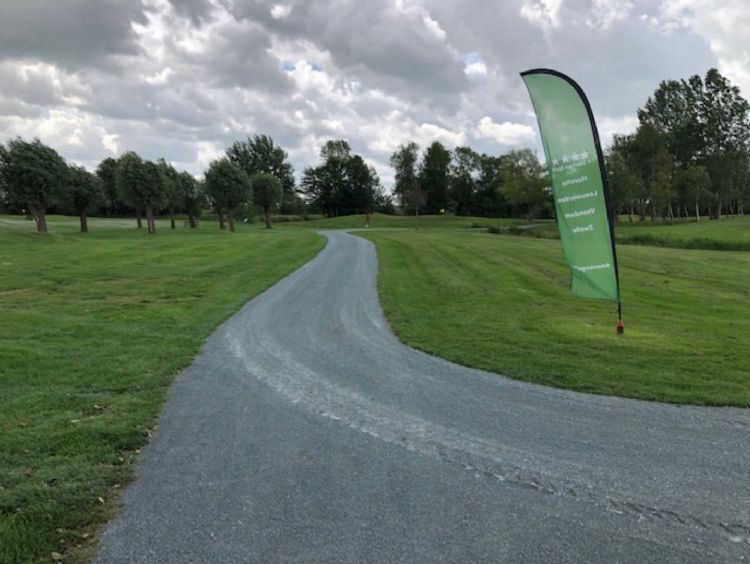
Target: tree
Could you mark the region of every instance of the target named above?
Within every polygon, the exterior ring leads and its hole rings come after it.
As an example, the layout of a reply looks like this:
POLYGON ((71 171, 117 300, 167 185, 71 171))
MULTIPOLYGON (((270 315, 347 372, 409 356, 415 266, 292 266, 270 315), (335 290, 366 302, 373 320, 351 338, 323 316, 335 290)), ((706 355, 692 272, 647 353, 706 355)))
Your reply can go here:
POLYGON ((265 173, 273 175, 279 180, 283 193, 281 208, 282 213, 292 213, 296 202, 294 171, 292 166, 288 159, 288 154, 280 147, 276 145, 271 137, 267 135, 256 135, 251 138, 249 137, 244 141, 236 141, 226 151, 228 159, 243 170, 249 178, 258 173, 265 173))
POLYGON ((512 151, 501 157, 502 168, 504 172, 504 180, 500 188, 501 192, 512 205, 526 208, 528 219, 530 223, 536 215, 548 202, 550 195, 548 187, 549 183, 545 171, 532 150, 528 149, 512 151))
POLYGON ((502 158, 483 154, 478 157, 477 167, 478 171, 472 214, 487 217, 504 217, 510 214, 508 202, 500 189, 503 180, 502 169, 502 158))
POLYGON ((421 164, 418 178, 421 188, 425 192, 426 200, 424 207, 425 213, 439 213, 448 206, 448 195, 450 182, 449 171, 451 160, 451 154, 440 142, 435 141, 426 150, 421 164))
POLYGON ((155 163, 143 160, 135 153, 131 151, 124 154, 119 160, 116 173, 116 182, 117 192, 121 200, 137 210, 145 210, 148 231, 151 235, 157 231, 154 218, 154 209, 160 209, 164 204, 165 200, 162 181, 159 166, 155 163))
POLYGON ((259 173, 251 176, 251 184, 254 201, 255 204, 263 210, 266 228, 271 230, 271 213, 274 208, 278 206, 283 196, 283 190, 280 181, 273 175, 266 173, 259 173))
POLYGON ((164 198, 170 218, 170 226, 172 230, 176 229, 175 215, 178 209, 181 207, 183 194, 178 183, 178 171, 170 164, 162 158, 157 161, 164 198))
POLYGON ((605 164, 609 181, 609 185, 614 211, 615 222, 622 211, 627 213, 629 222, 633 223, 633 219, 635 203, 641 198, 644 192, 643 184, 631 162, 633 136, 627 136, 615 135, 613 142, 605 158, 605 164))
POLYGON ((73 208, 80 218, 80 232, 88 232, 87 218, 88 212, 96 208, 103 199, 103 192, 99 178, 82 167, 70 166, 68 176, 69 180, 68 189, 68 196, 73 208))
POLYGON ((379 186, 379 179, 374 169, 368 166, 360 156, 352 154, 348 143, 343 140, 331 140, 325 144, 320 153, 323 163, 316 167, 309 167, 304 173, 302 183, 303 191, 308 197, 311 205, 331 217, 346 214, 369 213, 373 210, 377 190, 379 186))
POLYGON ((407 195, 412 193, 417 182, 417 169, 419 146, 413 142, 409 142, 408 144, 400 146, 390 157, 390 163, 395 171, 395 183, 393 191, 394 195, 398 198, 399 204, 404 209, 407 204, 407 195))
POLYGON ((452 159, 450 169, 450 199, 457 215, 471 215, 474 207, 474 202, 476 183, 475 176, 479 159, 479 155, 468 147, 457 147, 452 154, 452 159))
POLYGON ((57 152, 37 139, 30 143, 19 138, 9 141, 7 146, 0 153, 0 175, 6 199, 13 204, 27 206, 29 213, 34 217, 38 232, 47 232, 46 213, 50 205, 61 196, 67 181, 68 168, 65 162, 57 152))
POLYGON ((184 171, 177 174, 176 182, 182 207, 187 215, 190 228, 197 228, 197 219, 200 215, 201 207, 205 199, 205 195, 202 189, 202 185, 189 173, 184 171))
POLYGON ((675 176, 674 181, 676 190, 681 197, 686 209, 691 203, 694 209, 696 221, 701 221, 700 212, 701 202, 711 197, 711 178, 704 166, 690 166, 685 169, 678 170, 675 176))
POLYGON ((111 216, 117 209, 119 205, 116 183, 116 173, 118 161, 110 157, 103 160, 98 166, 96 171, 96 175, 99 179, 102 191, 103 201, 108 216, 111 216))
MULTIPOLYGON (((246 173, 227 158, 222 158, 212 162, 205 175, 206 191, 218 214, 226 214, 229 225, 229 230, 233 232, 235 228, 234 218, 237 208, 251 198, 251 190, 250 181, 246 173)), ((225 228, 220 220, 220 228, 225 228)))
POLYGON ((662 82, 657 90, 638 114, 642 127, 647 126, 654 129, 664 140, 672 162, 676 168, 684 170, 693 165, 703 165, 710 175, 716 218, 720 218, 723 210, 732 213, 740 212, 750 173, 750 104, 742 97, 738 88, 732 84, 715 69, 710 69, 703 79, 696 74, 687 80, 662 82))

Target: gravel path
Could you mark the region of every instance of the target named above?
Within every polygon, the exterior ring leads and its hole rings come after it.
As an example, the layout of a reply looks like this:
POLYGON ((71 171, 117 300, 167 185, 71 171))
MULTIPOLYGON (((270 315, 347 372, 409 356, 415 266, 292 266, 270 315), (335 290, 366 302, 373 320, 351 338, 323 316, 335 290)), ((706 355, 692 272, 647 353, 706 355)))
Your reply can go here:
POLYGON ((462 367, 408 348, 397 341, 385 322, 376 293, 377 258, 372 243, 345 232, 328 232, 329 244, 316 258, 248 304, 214 333, 201 354, 173 385, 156 432, 138 467, 139 479, 123 494, 124 509, 104 533, 99 562, 460 562, 750 562, 750 410, 682 407, 575 393, 533 385, 462 367))

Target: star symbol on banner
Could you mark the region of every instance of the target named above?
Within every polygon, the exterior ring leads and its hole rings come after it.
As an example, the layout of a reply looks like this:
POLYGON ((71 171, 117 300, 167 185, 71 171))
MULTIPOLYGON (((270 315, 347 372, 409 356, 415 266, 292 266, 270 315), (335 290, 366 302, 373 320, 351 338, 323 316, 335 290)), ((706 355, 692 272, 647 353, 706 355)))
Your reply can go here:
POLYGON ((563 155, 562 160, 563 163, 566 164, 571 160, 569 156, 567 155, 563 155))
POLYGON ((554 167, 556 167, 560 165, 560 159, 556 157, 556 158, 553 159, 552 163, 554 167))
POLYGON ((590 156, 587 151, 583 150, 581 154, 582 160, 588 161, 590 156))

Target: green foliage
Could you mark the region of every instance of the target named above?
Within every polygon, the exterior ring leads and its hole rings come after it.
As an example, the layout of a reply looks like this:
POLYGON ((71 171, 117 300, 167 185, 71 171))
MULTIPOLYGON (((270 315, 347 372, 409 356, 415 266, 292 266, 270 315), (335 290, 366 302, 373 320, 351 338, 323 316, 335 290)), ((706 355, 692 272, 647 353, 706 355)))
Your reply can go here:
POLYGON ((19 217, 0 219, 0 246, 2 313, 0 328, 0 519, 0 563, 49 562, 52 550, 65 554, 65 562, 79 561, 76 544, 93 548, 98 529, 114 514, 119 494, 134 476, 137 450, 147 442, 174 376, 189 364, 216 326, 250 299, 313 257, 324 246, 324 239, 311 231, 268 234, 242 228, 236 235, 240 244, 228 245, 223 234, 207 230, 166 232, 150 241, 134 230, 131 221, 94 219, 95 230, 85 236, 74 232, 78 224, 65 218, 48 218, 55 234, 42 238, 32 236, 30 223, 19 217))
POLYGON ((104 204, 109 214, 118 211, 125 211, 120 209, 122 205, 118 196, 116 178, 118 161, 112 157, 102 160, 96 169, 96 174, 100 181, 104 199, 104 204))
POLYGON ((228 217, 230 230, 234 232, 234 214, 239 207, 250 199, 252 195, 250 181, 246 173, 227 158, 223 158, 213 161, 210 165, 205 175, 206 192, 218 213, 226 213, 228 217))
POLYGON ((293 213, 292 209, 298 204, 295 189, 294 169, 288 159, 288 154, 280 147, 276 145, 271 137, 266 135, 257 135, 244 141, 235 141, 226 152, 229 160, 239 167, 250 177, 259 173, 271 174, 279 180, 283 192, 282 213, 293 213))
POLYGON ((309 199, 311 206, 331 217, 343 215, 371 212, 374 207, 380 184, 379 179, 374 169, 366 164, 359 155, 352 154, 348 143, 343 140, 332 140, 327 142, 320 152, 320 156, 323 161, 319 166, 306 168, 302 182, 302 186, 309 199))
POLYGON ((66 163, 55 150, 45 145, 37 139, 31 142, 16 138, 8 142, 7 146, 0 153, 0 177, 5 199, 14 204, 27 207, 30 214, 35 218, 38 232, 47 232, 45 215, 50 205, 60 199, 67 184, 68 169, 66 163))
POLYGON ((423 157, 418 176, 419 184, 425 195, 424 213, 439 213, 448 208, 449 200, 448 201, 450 183, 449 170, 451 162, 451 154, 440 142, 434 141, 427 149, 423 157))
MULTIPOLYGON (((700 198, 696 215, 700 215, 701 201, 712 206, 713 216, 719 218, 723 211, 740 214, 744 212, 744 202, 750 200, 750 104, 742 97, 738 88, 732 84, 715 69, 710 69, 702 80, 698 74, 687 80, 662 82, 657 90, 638 113, 642 128, 647 127, 653 129, 662 139, 672 161, 679 170, 697 165, 705 167, 711 179, 712 199, 700 198)), ((666 178, 655 180, 656 189, 652 199, 663 204, 666 178)), ((656 152, 648 143, 639 152, 642 157, 650 150, 649 158, 667 161, 662 156, 656 157, 656 152)))
POLYGON ((205 203, 206 197, 204 185, 196 180, 190 173, 184 171, 177 174, 176 182, 182 209, 184 210, 188 217, 188 221, 191 228, 197 228, 197 220, 200 216, 202 207, 205 203))
POLYGON ((529 222, 545 207, 549 204, 550 197, 549 184, 545 169, 539 162, 534 152, 529 149, 513 150, 501 157, 501 166, 504 176, 504 181, 500 188, 501 192, 510 204, 526 209, 529 222))
POLYGON ((271 174, 265 173, 259 173, 251 176, 251 184, 254 201, 255 204, 263 210, 266 224, 266 228, 271 228, 271 213, 279 204, 283 196, 283 190, 280 182, 276 177, 271 174))
POLYGON ((418 182, 417 176, 418 154, 419 148, 416 143, 411 142, 407 144, 399 146, 397 150, 390 156, 390 163, 395 171, 395 183, 393 189, 393 193, 399 200, 401 207, 405 207, 407 195, 413 192, 418 182))
POLYGON ((86 215, 91 211, 95 209, 104 200, 103 192, 99 178, 82 167, 77 167, 73 166, 69 168, 68 176, 69 180, 67 198, 75 212, 80 217, 81 231, 86 233, 88 229, 86 215))
POLYGON ((369 232, 365 236, 376 243, 380 267, 378 285, 383 307, 392 328, 404 343, 459 363, 534 382, 582 391, 680 403, 750 406, 750 382, 745 361, 750 354, 750 341, 737 337, 750 333, 750 316, 748 312, 750 255, 743 253, 702 252, 630 246, 619 249, 626 328, 624 337, 614 334, 615 306, 606 302, 573 298, 569 291, 569 272, 561 255, 559 242, 453 231, 395 232, 369 232))

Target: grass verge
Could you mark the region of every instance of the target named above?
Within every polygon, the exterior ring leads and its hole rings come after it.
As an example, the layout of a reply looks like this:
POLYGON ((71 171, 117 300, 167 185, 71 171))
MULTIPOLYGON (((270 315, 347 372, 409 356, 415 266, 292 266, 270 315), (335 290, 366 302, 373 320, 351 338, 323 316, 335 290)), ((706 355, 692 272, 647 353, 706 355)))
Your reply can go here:
POLYGON ((581 391, 679 403, 715 405, 750 406, 750 373, 746 359, 750 358, 750 254, 695 251, 630 246, 619 249, 626 334, 619 338, 614 331, 614 305, 605 301, 574 299, 568 290, 569 276, 558 241, 460 232, 373 232, 363 235, 376 243, 380 265, 379 288, 384 311, 397 335, 409 345, 465 365, 505 374, 514 378, 581 391))
POLYGON ((243 227, 234 235, 205 227, 199 231, 160 231, 155 237, 141 233, 99 220, 89 234, 78 234, 53 218, 49 225, 54 233, 40 235, 24 224, 0 227, 0 390, 0 563, 49 562, 53 551, 65 555, 67 561, 79 559, 99 526, 110 516, 117 492, 133 477, 133 456, 146 442, 174 375, 189 363, 211 331, 249 299, 314 256, 326 241, 311 231, 264 232, 243 227))
MULTIPOLYGON (((714 220, 704 218, 700 223, 693 220, 670 223, 635 222, 631 224, 621 219, 615 229, 617 242, 621 244, 702 250, 735 251, 750 252, 750 217, 744 216, 714 220)), ((557 227, 553 222, 540 222, 525 229, 518 225, 489 226, 490 233, 552 239, 559 238, 557 227)))

